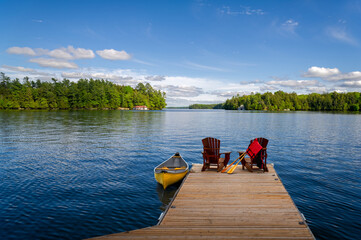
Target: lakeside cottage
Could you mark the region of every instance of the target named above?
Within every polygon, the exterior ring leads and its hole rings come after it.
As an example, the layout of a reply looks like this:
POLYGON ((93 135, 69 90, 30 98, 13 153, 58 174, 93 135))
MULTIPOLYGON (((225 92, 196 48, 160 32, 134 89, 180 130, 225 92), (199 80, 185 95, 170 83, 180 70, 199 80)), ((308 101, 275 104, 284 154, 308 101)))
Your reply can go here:
POLYGON ((135 106, 134 105, 133 110, 148 110, 147 106, 135 106))
POLYGON ((244 105, 239 105, 241 106, 236 109, 238 110, 245 110, 245 109, 244 105))

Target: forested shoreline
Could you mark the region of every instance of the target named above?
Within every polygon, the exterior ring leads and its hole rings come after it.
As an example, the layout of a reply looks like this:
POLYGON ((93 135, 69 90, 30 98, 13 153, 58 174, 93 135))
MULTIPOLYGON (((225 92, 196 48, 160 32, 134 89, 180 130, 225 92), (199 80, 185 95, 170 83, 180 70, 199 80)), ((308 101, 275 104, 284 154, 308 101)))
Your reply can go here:
POLYGON ((295 93, 286 93, 282 91, 278 91, 274 93, 268 92, 262 94, 258 93, 249 95, 237 96, 233 97, 225 102, 223 106, 224 109, 236 109, 240 106, 243 105, 246 110, 267 110, 276 111, 280 110, 303 111, 359 111, 361 103, 360 92, 338 93, 336 92, 319 94, 317 93, 313 93, 306 95, 298 95, 295 93))
POLYGON ((140 105, 144 105, 151 110, 159 110, 166 107, 165 97, 165 93, 155 89, 148 83, 144 84, 140 82, 134 89, 130 86, 118 85, 106 80, 100 79, 80 79, 75 82, 65 79, 59 81, 53 78, 51 82, 37 80, 32 82, 26 76, 21 83, 19 79, 11 79, 1 72, 0 81, 0 109, 114 109, 127 108, 131 109, 135 106, 140 105))
POLYGON ((189 106, 189 109, 221 109, 223 108, 223 104, 222 103, 220 104, 193 104, 189 106))
MULTIPOLYGON (((151 110, 159 110, 166 107, 165 97, 165 93, 155 89, 148 83, 144 84, 140 82, 134 89, 130 86, 118 85, 106 80, 100 79, 80 79, 75 82, 65 79, 61 81, 53 78, 51 82, 37 80, 32 82, 26 76, 21 83, 19 79, 11 79, 1 72, 0 77, 0 109, 131 109, 135 106, 140 105, 144 105, 151 110)), ((299 95, 295 93, 287 93, 282 91, 278 91, 274 93, 268 92, 262 94, 258 93, 242 96, 238 95, 226 100, 224 103, 214 104, 194 104, 189 106, 189 109, 217 109, 236 110, 242 105, 245 110, 258 110, 281 111, 287 110, 294 111, 360 111, 361 107, 361 92, 340 93, 336 92, 319 94, 315 93, 299 95)))
POLYGON ((203 104, 197 104, 192 105, 188 108, 197 108, 210 109, 208 108, 216 109, 237 110, 241 105, 246 110, 259 110, 282 111, 286 110, 295 111, 360 111, 361 105, 361 95, 359 92, 339 93, 336 92, 319 94, 317 93, 313 93, 306 95, 299 95, 295 93, 287 93, 282 91, 278 91, 274 93, 268 92, 262 94, 258 93, 249 95, 238 96, 238 95, 226 100, 226 102, 221 104, 211 104, 207 105, 203 104))

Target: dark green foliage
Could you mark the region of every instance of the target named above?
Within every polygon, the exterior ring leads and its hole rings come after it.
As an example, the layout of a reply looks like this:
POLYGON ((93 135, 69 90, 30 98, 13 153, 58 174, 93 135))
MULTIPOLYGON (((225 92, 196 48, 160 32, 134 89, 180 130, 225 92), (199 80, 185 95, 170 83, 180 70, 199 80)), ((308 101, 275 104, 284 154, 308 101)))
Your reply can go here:
POLYGON ((222 109, 223 105, 224 104, 192 104, 194 105, 190 105, 189 108, 190 109, 222 109))
POLYGON ((307 95, 298 95, 295 93, 286 93, 282 91, 278 91, 274 93, 269 92, 262 94, 258 93, 249 95, 238 96, 238 95, 226 100, 226 101, 223 105, 224 109, 235 110, 243 104, 246 110, 269 110, 273 111, 286 110, 294 111, 300 110, 305 111, 309 110, 314 111, 359 111, 361 106, 361 96, 359 92, 341 93, 336 92, 320 94, 314 93, 307 95))
POLYGON ((0 109, 17 109, 21 108, 30 109, 106 109, 129 108, 131 109, 136 105, 144 105, 153 110, 162 109, 166 107, 165 98, 165 93, 158 90, 153 89, 149 83, 145 84, 139 83, 135 89, 129 86, 125 86, 117 85, 106 80, 92 79, 81 79, 76 82, 72 82, 65 78, 62 82, 52 78, 52 82, 30 81, 26 76, 22 84, 18 79, 12 80, 3 73, 0 73, 0 109))

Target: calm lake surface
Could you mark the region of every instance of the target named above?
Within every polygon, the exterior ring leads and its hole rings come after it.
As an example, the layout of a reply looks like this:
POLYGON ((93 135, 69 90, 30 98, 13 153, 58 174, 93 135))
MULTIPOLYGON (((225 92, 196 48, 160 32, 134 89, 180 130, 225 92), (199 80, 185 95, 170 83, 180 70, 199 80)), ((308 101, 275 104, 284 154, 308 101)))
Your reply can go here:
POLYGON ((79 239, 141 228, 154 225, 176 187, 163 191, 154 180, 152 168, 178 151, 190 163, 202 163, 202 138, 210 136, 220 138, 222 150, 232 151, 231 160, 237 158, 237 151, 246 149, 251 138, 264 137, 269 139, 268 152, 268 162, 273 163, 287 190, 299 209, 305 216, 312 231, 317 239, 361 239, 361 115, 306 112, 284 112, 280 113, 213 110, 166 110, 141 112, 129 111, 0 111, 0 239, 79 239))

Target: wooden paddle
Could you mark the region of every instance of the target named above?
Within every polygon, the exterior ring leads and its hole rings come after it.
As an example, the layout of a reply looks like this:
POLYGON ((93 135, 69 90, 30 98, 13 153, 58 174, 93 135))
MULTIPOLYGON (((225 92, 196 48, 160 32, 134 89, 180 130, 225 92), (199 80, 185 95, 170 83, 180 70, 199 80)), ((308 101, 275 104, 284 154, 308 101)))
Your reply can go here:
POLYGON ((234 161, 221 171, 221 173, 222 173, 226 172, 229 167, 235 163, 238 159, 243 158, 246 153, 244 153, 241 155, 234 161))
POLYGON ((242 157, 241 156, 239 162, 235 165, 226 173, 231 174, 232 174, 238 165, 243 159, 246 153, 244 153, 242 157))

